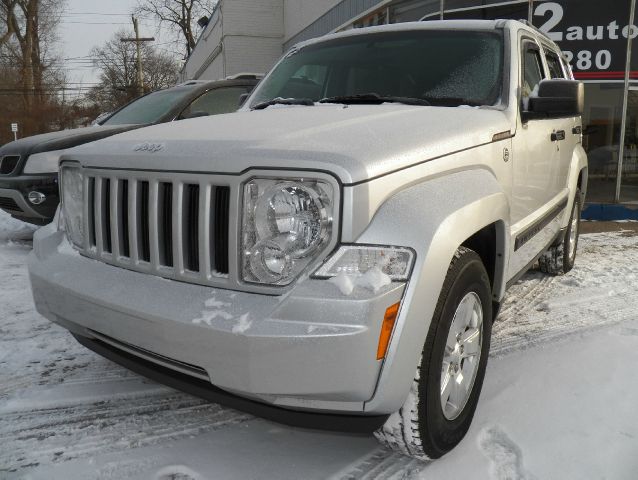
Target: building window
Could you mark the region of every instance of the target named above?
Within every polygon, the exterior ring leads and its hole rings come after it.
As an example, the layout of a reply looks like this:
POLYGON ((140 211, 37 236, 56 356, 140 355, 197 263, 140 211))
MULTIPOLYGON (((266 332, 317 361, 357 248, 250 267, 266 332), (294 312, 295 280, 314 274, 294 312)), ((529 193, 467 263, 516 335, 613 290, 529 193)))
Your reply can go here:
POLYGON ((620 137, 624 84, 613 83, 586 83, 585 88, 585 95, 586 101, 583 119, 584 136, 583 145, 588 155, 589 163, 589 184, 587 201, 595 203, 609 203, 614 202, 615 197, 620 137))
POLYGON ((627 114, 625 129, 625 136, 621 182, 620 197, 620 202, 627 203, 638 203, 638 89, 631 87, 628 93, 627 114))

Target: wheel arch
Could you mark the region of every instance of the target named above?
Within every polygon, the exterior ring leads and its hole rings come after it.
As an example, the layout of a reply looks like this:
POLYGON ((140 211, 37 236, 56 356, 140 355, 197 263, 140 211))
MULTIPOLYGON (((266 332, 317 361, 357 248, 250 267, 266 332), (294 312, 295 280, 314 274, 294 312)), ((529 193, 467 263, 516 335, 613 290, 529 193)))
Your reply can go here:
POLYGON ((464 241, 461 245, 474 251, 479 255, 488 274, 492 291, 492 297, 494 304, 492 321, 495 318, 504 293, 506 282, 505 274, 506 256, 505 243, 506 245, 506 229, 504 221, 500 220, 483 227, 464 241))
POLYGON ((495 299, 501 300, 505 289, 505 277, 509 239, 509 204, 508 197, 491 171, 483 167, 455 172, 422 182, 398 193, 386 201, 376 213, 369 226, 356 241, 362 243, 406 246, 415 249, 416 257, 413 274, 407 286, 386 358, 381 371, 374 396, 365 405, 366 412, 390 413, 399 409, 408 394, 446 274, 455 252, 462 245, 477 247, 479 256, 493 265, 485 267, 491 272, 495 299), (492 241, 491 248, 482 243, 492 241))
POLYGON ((571 215, 576 191, 580 190, 581 209, 584 205, 587 191, 588 181, 588 161, 587 154, 579 143, 574 150, 569 171, 568 182, 566 186, 569 190, 569 197, 568 204, 563 214, 563 220, 561 223, 561 227, 565 228, 571 215))

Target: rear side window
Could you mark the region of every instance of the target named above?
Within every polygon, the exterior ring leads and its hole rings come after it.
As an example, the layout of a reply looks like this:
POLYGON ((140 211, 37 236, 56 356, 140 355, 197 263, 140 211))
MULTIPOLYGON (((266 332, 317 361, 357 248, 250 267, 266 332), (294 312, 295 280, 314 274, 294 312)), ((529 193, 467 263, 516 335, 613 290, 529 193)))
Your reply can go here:
POLYGON ((550 51, 546 53, 546 59, 549 70, 550 76, 553 79, 565 78, 565 76, 559 57, 556 53, 550 51))

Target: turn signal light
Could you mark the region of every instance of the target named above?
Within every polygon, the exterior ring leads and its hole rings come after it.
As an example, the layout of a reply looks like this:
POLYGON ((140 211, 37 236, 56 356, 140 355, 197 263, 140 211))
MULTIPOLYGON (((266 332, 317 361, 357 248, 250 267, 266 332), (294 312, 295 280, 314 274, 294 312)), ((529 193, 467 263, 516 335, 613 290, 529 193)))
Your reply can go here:
POLYGON ((395 322, 399 311, 400 303, 396 303, 386 309, 380 335, 377 353, 377 361, 385 358, 390 341, 395 322))

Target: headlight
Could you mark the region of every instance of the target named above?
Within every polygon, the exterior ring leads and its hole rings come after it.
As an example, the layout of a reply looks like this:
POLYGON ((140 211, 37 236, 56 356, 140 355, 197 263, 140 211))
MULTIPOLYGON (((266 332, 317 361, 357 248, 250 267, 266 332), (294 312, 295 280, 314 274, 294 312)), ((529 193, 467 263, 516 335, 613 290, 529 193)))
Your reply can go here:
POLYGON ((331 184, 322 180, 254 178, 245 185, 244 190, 242 244, 242 279, 248 282, 276 285, 287 285, 305 269, 330 243, 333 225, 333 208, 334 190, 331 184))
POLYGON ((368 245, 346 245, 341 247, 317 270, 313 276, 319 278, 332 278, 343 274, 357 277, 365 274, 376 267, 393 281, 405 281, 409 279, 415 256, 412 249, 400 247, 391 247, 368 245))
POLYGON ((33 154, 28 157, 26 164, 24 168, 24 173, 28 174, 45 173, 56 173, 59 169, 59 160, 64 150, 58 150, 56 151, 52 151, 33 154))
POLYGON ((67 236, 72 243, 79 247, 84 246, 84 219, 83 215, 84 209, 84 197, 83 178, 80 167, 74 166, 69 166, 63 165, 60 170, 61 184, 63 218, 64 218, 67 236))

